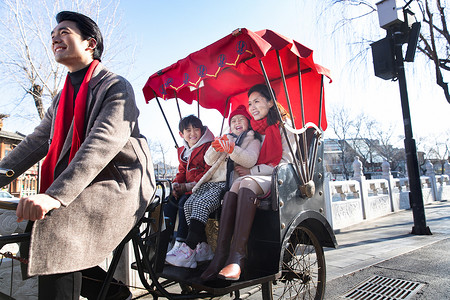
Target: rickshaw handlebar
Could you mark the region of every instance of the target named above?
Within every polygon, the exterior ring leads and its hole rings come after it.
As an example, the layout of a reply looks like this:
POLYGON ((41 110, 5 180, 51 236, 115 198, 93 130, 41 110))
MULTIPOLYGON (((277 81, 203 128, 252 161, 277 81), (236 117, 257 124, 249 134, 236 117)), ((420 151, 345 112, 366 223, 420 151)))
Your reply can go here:
POLYGON ((14 176, 15 172, 13 171, 15 170, 9 169, 0 168, 0 175, 3 175, 7 177, 11 177, 14 176))
POLYGON ((0 209, 11 210, 16 210, 18 205, 18 203, 9 201, 6 201, 0 200, 0 209))
MULTIPOLYGON (((0 209, 12 210, 16 210, 18 203, 10 201, 6 201, 0 200, 0 209)), ((15 173, 14 170, 10 169, 0 168, 0 176, 12 177, 15 173)))
MULTIPOLYGON (((16 210, 18 205, 18 203, 17 202, 0 200, 0 209, 11 210, 16 210)), ((163 179, 164 180, 158 180, 158 181, 162 188, 163 186, 164 188, 163 183, 165 182, 169 184, 169 187, 171 182, 172 181, 163 179)), ((164 196, 162 200, 163 202, 165 201, 164 196)))
MULTIPOLYGON (((11 201, 0 200, 0 209, 11 210, 16 210, 19 203, 11 201)), ((3 175, 10 177, 14 175, 14 171, 10 169, 4 169, 0 168, 0 176, 3 175)), ((161 183, 160 184, 163 188, 163 183, 165 182, 169 184, 169 188, 171 181, 169 180, 164 179, 160 179, 157 181, 161 183)), ((162 199, 163 202, 166 199, 162 199)))

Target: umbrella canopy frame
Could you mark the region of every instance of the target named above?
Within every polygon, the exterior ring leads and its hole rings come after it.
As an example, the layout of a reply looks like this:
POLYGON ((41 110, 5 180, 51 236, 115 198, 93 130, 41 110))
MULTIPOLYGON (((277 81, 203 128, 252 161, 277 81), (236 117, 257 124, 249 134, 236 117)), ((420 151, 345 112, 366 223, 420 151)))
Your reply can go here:
MULTIPOLYGON (((230 35, 194 53, 172 65, 150 76, 143 90, 147 103, 154 97, 157 101, 176 146, 177 142, 160 103, 159 98, 166 100, 176 98, 179 116, 182 117, 178 101, 180 99, 190 105, 196 99, 198 106, 198 117, 200 113, 200 106, 217 109, 223 116, 221 134, 225 119, 231 110, 246 101, 246 89, 255 82, 256 66, 256 60, 260 67, 259 78, 262 76, 271 93, 275 103, 279 102, 272 88, 275 83, 279 91, 278 96, 283 98, 284 105, 288 107, 291 124, 280 124, 289 146, 290 151, 294 159, 294 165, 301 181, 301 186, 305 186, 312 182, 319 143, 327 124, 325 116, 324 103, 324 75, 331 80, 328 70, 314 63, 312 59, 312 50, 296 42, 269 30, 260 31, 255 33, 245 28, 236 30, 230 35), (207 98, 212 95, 217 96, 217 81, 224 79, 236 80, 234 73, 251 76, 251 82, 244 87, 236 87, 226 94, 223 100, 212 100, 207 98), (235 42, 238 55, 233 63, 224 64, 223 60, 232 53, 231 48, 235 42), (205 74, 205 69, 210 69, 212 65, 211 60, 218 55, 219 66, 214 74, 205 74), (192 68, 197 67, 198 74, 203 71, 202 75, 195 81, 189 81, 193 76, 186 71, 188 67, 192 68), (293 88, 292 80, 298 78, 297 85, 293 93, 295 97, 299 98, 299 103, 292 105, 290 94, 293 88), (287 129, 295 134, 295 150, 287 138, 287 129), (304 99, 304 76, 308 76, 307 89, 308 98, 306 105, 304 99), (304 107, 310 105, 315 104, 315 109, 311 109, 306 115, 304 107), (314 137, 308 139, 307 135, 308 128, 312 129, 314 137), (301 127, 297 129, 296 119, 301 119, 301 127), (177 78, 183 78, 182 84, 176 85, 177 78), (239 50, 243 45, 247 45, 246 51, 239 50), (292 66, 295 57, 296 71, 292 66), (277 65, 278 75, 272 65, 277 65), (285 69, 289 69, 289 74, 285 74, 285 69), (200 94, 207 94, 202 99, 200 94), (310 113, 316 109, 315 115, 310 113), (311 142, 308 148, 307 140, 311 142), (242 39, 236 40, 240 35, 242 39), (275 56, 267 59, 269 55, 275 56), (269 70, 264 66, 269 65, 269 70)), ((282 116, 276 104, 277 115, 282 116)))

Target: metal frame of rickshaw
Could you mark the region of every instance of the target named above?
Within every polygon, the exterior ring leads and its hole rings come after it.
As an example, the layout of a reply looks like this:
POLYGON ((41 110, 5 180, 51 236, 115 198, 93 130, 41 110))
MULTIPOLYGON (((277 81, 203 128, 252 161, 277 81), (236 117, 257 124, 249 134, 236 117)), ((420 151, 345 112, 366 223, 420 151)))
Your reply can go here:
MULTIPOLYGON (((305 122, 302 116, 302 129, 298 130, 282 128, 285 135, 287 129, 295 132, 296 152, 288 141, 289 147, 295 163, 279 166, 274 170, 271 197, 264 199, 271 202, 272 210, 258 210, 255 219, 254 228, 266 222, 270 224, 274 238, 268 242, 265 237, 259 238, 266 233, 253 229, 249 243, 249 262, 240 281, 204 283, 199 280, 200 272, 164 265, 168 239, 168 230, 161 231, 163 220, 162 207, 165 197, 164 181, 157 181, 162 193, 149 205, 144 216, 130 232, 116 249, 99 299, 104 299, 121 254, 127 242, 132 241, 136 261, 132 266, 138 271, 141 282, 147 290, 154 298, 163 297, 170 299, 184 299, 209 298, 235 292, 235 299, 239 299, 239 290, 261 284, 263 299, 272 299, 272 283, 286 284, 300 281, 306 286, 311 279, 311 274, 303 274, 287 269, 286 257, 295 259, 298 245, 302 245, 304 250, 312 246, 316 257, 320 256, 322 266, 318 268, 322 282, 318 282, 320 289, 312 298, 323 299, 325 284, 325 261, 322 247, 336 247, 337 243, 330 225, 322 214, 319 200, 324 198, 322 190, 323 176, 317 169, 323 169, 322 161, 323 149, 321 124, 323 99, 323 75, 321 75, 320 93, 319 126, 305 122), (175 284, 192 287, 189 294, 184 288, 180 294, 171 293, 167 289, 175 284), (263 255, 250 249, 262 246, 266 248, 263 255), (267 269, 259 270, 261 262, 271 261, 267 269), (306 242, 296 235, 306 233, 306 242)), ((29 238, 29 233, 0 237, 0 245, 19 242, 29 238)), ((280 72, 290 114, 293 115, 287 86, 278 50, 276 50, 280 72)), ((302 114, 304 113, 301 74, 309 70, 300 70, 300 63, 297 57, 297 63, 302 114)), ((266 85, 272 86, 265 70, 263 62, 259 61, 266 85)), ((155 93, 156 99, 169 129, 170 127, 159 100, 155 93)), ((294 118, 291 119, 292 127, 296 129, 294 118)), ((2 208, 15 209, 1 203, 2 208)), ((177 102, 180 118, 181 113, 177 102)), ((170 131, 175 142, 174 134, 170 131)), ((271 95, 276 100, 275 95, 271 95)))

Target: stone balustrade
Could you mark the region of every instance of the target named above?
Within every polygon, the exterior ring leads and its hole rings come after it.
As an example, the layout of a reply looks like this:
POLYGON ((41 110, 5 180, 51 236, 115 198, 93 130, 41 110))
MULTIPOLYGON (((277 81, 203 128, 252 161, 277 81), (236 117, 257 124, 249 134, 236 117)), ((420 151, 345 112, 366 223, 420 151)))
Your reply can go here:
POLYGON ((359 198, 360 196, 360 189, 358 181, 352 180, 348 180, 350 181, 333 181, 329 183, 330 187, 333 191, 333 195, 338 195, 340 198, 335 200, 341 200, 343 201, 349 199, 359 198))
MULTIPOLYGON (((365 179, 362 170, 362 164, 358 158, 354 158, 353 169, 355 175, 351 181, 331 181, 329 176, 325 176, 326 201, 328 210, 326 214, 328 220, 334 230, 338 230, 342 228, 350 226, 363 221, 381 216, 404 209, 410 209, 409 196, 410 188, 408 178, 393 178, 390 172, 390 166, 386 161, 382 165, 383 174, 381 179, 365 179)), ((445 175, 436 175, 432 164, 428 160, 425 165, 426 169, 426 175, 420 178, 424 203, 427 204, 436 201, 450 200, 450 163, 445 163, 445 175)))
POLYGON ((393 180, 395 184, 394 186, 399 190, 397 191, 404 191, 402 192, 409 191, 409 182, 408 178, 397 178, 393 180))
POLYGON ((355 180, 349 180, 347 181, 328 181, 329 192, 326 195, 327 201, 330 202, 328 206, 332 211, 327 213, 327 219, 332 221, 332 225, 340 228, 346 223, 355 224, 363 221, 363 215, 362 215, 360 186, 359 182, 355 180))

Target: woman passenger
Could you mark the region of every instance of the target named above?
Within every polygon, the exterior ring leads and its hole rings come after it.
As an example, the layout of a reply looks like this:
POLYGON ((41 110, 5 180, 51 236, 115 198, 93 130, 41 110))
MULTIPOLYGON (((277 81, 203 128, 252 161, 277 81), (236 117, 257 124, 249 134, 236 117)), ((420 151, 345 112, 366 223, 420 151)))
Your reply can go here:
POLYGON ((256 165, 249 169, 236 165, 235 170, 240 176, 233 184, 230 190, 224 196, 216 251, 213 260, 201 276, 202 280, 207 281, 219 278, 227 280, 238 280, 246 257, 247 244, 256 211, 255 199, 259 196, 266 194, 271 188, 272 171, 279 163, 288 163, 293 161, 285 136, 281 132, 280 123, 286 120, 287 112, 278 104, 283 121, 279 117, 274 102, 266 85, 259 84, 252 87, 248 92, 248 108, 252 117, 251 125, 254 130, 262 135, 263 141, 260 154, 256 165))

